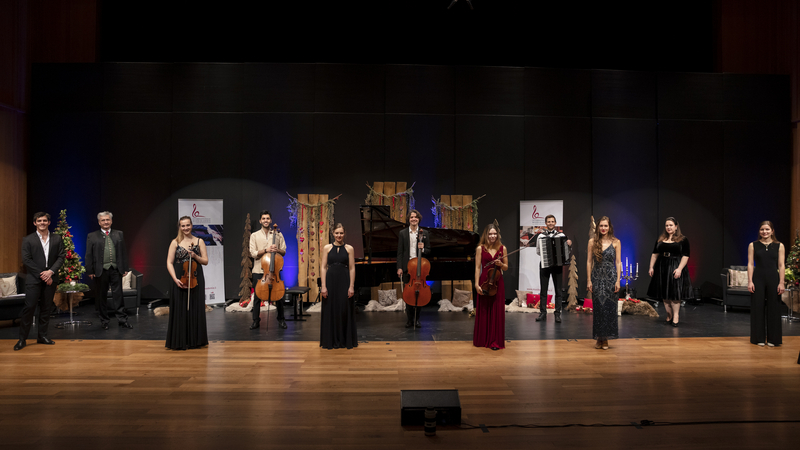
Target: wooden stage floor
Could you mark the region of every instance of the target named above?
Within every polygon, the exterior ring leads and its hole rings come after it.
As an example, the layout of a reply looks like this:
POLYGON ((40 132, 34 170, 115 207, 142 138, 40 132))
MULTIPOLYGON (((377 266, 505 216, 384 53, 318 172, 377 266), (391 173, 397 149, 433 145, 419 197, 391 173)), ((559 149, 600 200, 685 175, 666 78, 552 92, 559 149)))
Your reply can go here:
POLYGON ((166 351, 162 340, 58 340, 55 346, 36 345, 34 338, 23 351, 13 352, 14 339, 0 340, 0 439, 4 448, 64 449, 81 448, 192 449, 196 448, 399 449, 413 448, 500 449, 742 448, 795 449, 800 442, 800 367, 797 363, 800 336, 786 336, 782 348, 762 348, 749 344, 747 337, 697 337, 612 340, 610 351, 594 350, 592 340, 515 340, 503 351, 476 348, 466 341, 369 341, 352 350, 322 350, 314 341, 213 341, 208 348, 183 352, 166 351), (436 437, 425 437, 421 427, 400 427, 400 389, 459 389, 463 422, 474 425, 539 425, 598 424, 594 427, 489 428, 485 430, 440 426, 436 437), (629 424, 644 420, 674 424, 637 428, 629 424), (795 421, 791 423, 760 423, 756 421, 795 421))

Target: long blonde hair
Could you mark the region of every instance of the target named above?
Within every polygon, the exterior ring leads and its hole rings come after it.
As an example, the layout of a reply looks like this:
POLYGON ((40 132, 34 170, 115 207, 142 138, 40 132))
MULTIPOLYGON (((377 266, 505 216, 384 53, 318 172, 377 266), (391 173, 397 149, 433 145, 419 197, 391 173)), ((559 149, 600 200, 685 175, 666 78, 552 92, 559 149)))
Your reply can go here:
POLYGON ((502 248, 501 236, 499 228, 496 224, 493 223, 486 226, 482 234, 479 242, 479 246, 482 246, 487 249, 497 249, 502 248), (492 229, 496 230, 497 234, 497 239, 492 247, 488 247, 488 234, 492 229))
POLYGON ((175 239, 176 243, 180 245, 183 239, 183 235, 180 228, 180 224, 182 220, 189 220, 191 225, 193 223, 190 216, 183 216, 179 218, 177 225, 177 236, 175 239))
MULTIPOLYGON (((667 217, 664 221, 672 221, 675 225, 675 231, 672 236, 672 242, 681 242, 685 237, 681 232, 679 222, 673 217, 667 217)), ((658 242, 663 242, 669 239, 669 234, 665 231, 659 236, 658 242)))
POLYGON ((593 253, 594 259, 599 262, 602 258, 603 249, 602 246, 602 237, 600 234, 600 229, 599 225, 604 220, 608 222, 609 228, 607 236, 611 240, 612 244, 617 240, 614 236, 614 231, 613 226, 610 220, 607 216, 603 216, 597 223, 594 234, 593 253))

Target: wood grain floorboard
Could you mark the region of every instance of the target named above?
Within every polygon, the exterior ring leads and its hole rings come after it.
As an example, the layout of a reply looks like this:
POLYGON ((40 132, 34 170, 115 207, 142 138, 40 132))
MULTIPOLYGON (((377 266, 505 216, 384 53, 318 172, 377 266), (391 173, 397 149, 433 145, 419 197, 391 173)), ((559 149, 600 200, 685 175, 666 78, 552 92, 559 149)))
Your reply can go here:
POLYGON ((722 449, 742 448, 795 449, 800 445, 800 423, 724 423, 734 421, 800 420, 800 366, 797 362, 800 337, 786 336, 781 348, 760 348, 749 344, 747 338, 716 337, 614 340, 609 351, 595 350, 592 341, 512 341, 504 351, 481 350, 464 341, 370 342, 351 350, 322 350, 316 342, 277 342, 231 341, 212 343, 208 348, 185 352, 166 351, 161 341, 61 340, 53 347, 32 344, 15 353, 12 340, 0 341, 0 447, 43 449, 101 448, 130 449, 192 448, 401 449, 415 448, 500 449, 585 449, 653 448, 722 449), (543 426, 570 424, 626 425, 621 427, 488 428, 488 434, 480 430, 440 426, 435 437, 425 437, 421 427, 400 427, 400 389, 458 389, 464 423, 490 425, 532 424, 543 426), (629 424, 646 419, 658 422, 716 422, 720 423, 636 428, 629 424))

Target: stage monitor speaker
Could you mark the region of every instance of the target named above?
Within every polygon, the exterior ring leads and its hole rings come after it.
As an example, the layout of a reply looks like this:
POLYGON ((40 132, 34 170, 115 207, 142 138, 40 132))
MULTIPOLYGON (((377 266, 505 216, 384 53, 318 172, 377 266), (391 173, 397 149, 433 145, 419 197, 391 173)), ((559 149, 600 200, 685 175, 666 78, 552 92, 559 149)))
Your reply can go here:
POLYGON ((432 407, 437 411, 437 425, 461 425, 461 407, 457 389, 451 390, 401 390, 401 426, 424 426, 425 412, 426 408, 432 407))

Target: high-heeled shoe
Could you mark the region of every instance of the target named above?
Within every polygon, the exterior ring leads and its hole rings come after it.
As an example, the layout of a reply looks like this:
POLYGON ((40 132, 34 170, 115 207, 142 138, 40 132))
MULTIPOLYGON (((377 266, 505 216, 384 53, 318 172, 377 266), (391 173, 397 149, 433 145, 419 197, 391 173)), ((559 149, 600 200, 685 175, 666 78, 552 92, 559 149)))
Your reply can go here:
POLYGON ((602 347, 602 340, 598 339, 595 345, 596 350, 597 349, 601 349, 602 347))
POLYGON ((609 348, 608 340, 603 340, 602 347, 603 350, 608 350, 609 348))
POLYGON ((671 322, 671 324, 673 327, 677 327, 679 326, 677 322, 671 322))

